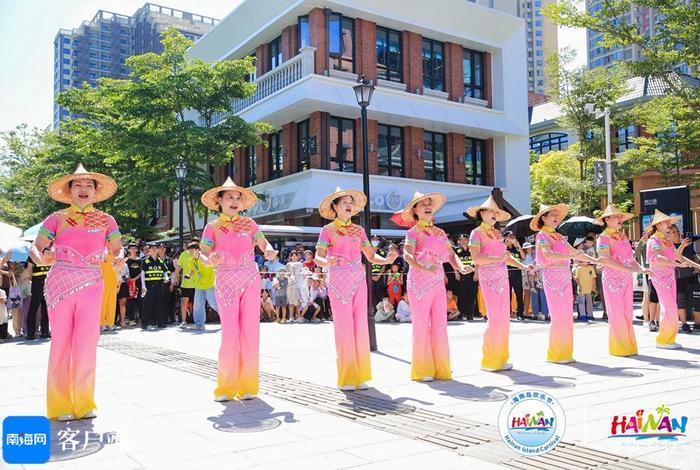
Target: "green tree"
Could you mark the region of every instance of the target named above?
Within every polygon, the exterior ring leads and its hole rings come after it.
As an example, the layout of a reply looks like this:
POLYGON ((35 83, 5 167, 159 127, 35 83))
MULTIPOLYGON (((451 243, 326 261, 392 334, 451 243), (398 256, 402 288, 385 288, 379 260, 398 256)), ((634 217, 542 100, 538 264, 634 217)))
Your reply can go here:
POLYGON ((700 163, 700 90, 698 74, 700 63, 700 0, 604 0, 597 11, 590 13, 578 10, 581 0, 560 0, 544 9, 544 13, 557 24, 572 27, 584 27, 603 34, 600 47, 639 46, 643 60, 626 64, 630 75, 647 77, 662 85, 666 91, 665 96, 657 97, 636 107, 630 114, 635 123, 645 126, 647 135, 636 139, 638 149, 625 152, 620 162, 621 171, 629 177, 650 170, 659 171, 664 183, 687 184, 699 183, 697 174, 684 177, 679 170, 697 167, 700 163), (629 20, 630 10, 644 7, 654 8, 661 21, 652 35, 629 20), (676 73, 681 64, 686 65, 691 76, 676 73))
POLYGON ((249 123, 232 113, 234 101, 248 97, 256 87, 247 79, 254 70, 251 58, 223 61, 212 64, 189 58, 186 51, 193 43, 175 29, 164 31, 161 38, 164 48, 163 54, 149 53, 127 59, 131 80, 99 79, 97 88, 86 85, 69 90, 58 97, 58 102, 81 117, 61 125, 60 142, 75 159, 94 162, 95 167, 107 171, 120 184, 116 212, 137 229, 137 220, 148 218, 155 200, 175 194, 178 188, 173 169, 182 160, 189 171, 184 186, 188 222, 191 233, 202 227, 195 227, 195 214, 208 215, 199 201, 201 193, 215 184, 213 175, 214 167, 230 162, 235 148, 261 143, 260 134, 270 129, 265 123, 249 123), (216 123, 219 112, 228 115, 226 119, 216 123))

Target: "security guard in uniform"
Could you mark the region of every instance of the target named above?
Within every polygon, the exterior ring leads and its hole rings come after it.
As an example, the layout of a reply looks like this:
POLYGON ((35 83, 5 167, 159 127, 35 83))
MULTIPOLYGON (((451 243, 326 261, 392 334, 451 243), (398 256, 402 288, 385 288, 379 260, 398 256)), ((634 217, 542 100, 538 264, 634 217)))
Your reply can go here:
MULTIPOLYGON (((467 320, 473 320, 477 305, 478 274, 475 272, 465 275, 455 272, 456 290, 455 295, 457 295, 458 307, 459 311, 463 313, 467 320)), ((455 250, 456 255, 464 265, 474 267, 474 264, 468 248, 469 239, 467 235, 462 234, 457 238, 458 246, 455 250)))
MULTIPOLYGON (((525 308, 524 302, 523 289, 522 271, 509 265, 508 267, 508 274, 511 291, 515 295, 517 307, 516 308, 516 318, 523 321, 525 308)), ((523 251, 519 242, 513 232, 508 231, 503 234, 507 251, 518 261, 522 263, 525 257, 524 251, 523 251)))
POLYGON ((36 265, 30 260, 27 266, 27 270, 31 270, 31 299, 27 316, 27 339, 31 340, 35 339, 37 310, 40 310, 41 314, 40 324, 41 338, 50 338, 49 323, 46 301, 44 295, 44 286, 47 275, 51 267, 50 265, 36 265))
POLYGON ((156 243, 149 243, 149 255, 142 260, 141 267, 141 282, 143 295, 143 299, 141 317, 141 324, 142 330, 147 330, 150 323, 160 328, 164 328, 166 319, 164 304, 166 287, 168 280, 166 275, 167 269, 166 264, 158 257, 158 248, 156 243))
POLYGON ((175 269, 173 261, 167 254, 167 246, 163 243, 158 243, 158 255, 159 257, 166 267, 167 273, 167 281, 164 290, 164 307, 167 324, 171 324, 175 322, 174 315, 174 303, 175 299, 174 292, 174 286, 172 282, 173 276, 175 269))
MULTIPOLYGON (((373 306, 382 301, 382 299, 388 295, 387 290, 386 279, 383 275, 386 268, 385 265, 372 264, 371 267, 372 291, 372 304, 373 306)), ((380 239, 376 235, 371 238, 371 244, 376 250, 377 255, 385 257, 387 252, 380 246, 380 239)))

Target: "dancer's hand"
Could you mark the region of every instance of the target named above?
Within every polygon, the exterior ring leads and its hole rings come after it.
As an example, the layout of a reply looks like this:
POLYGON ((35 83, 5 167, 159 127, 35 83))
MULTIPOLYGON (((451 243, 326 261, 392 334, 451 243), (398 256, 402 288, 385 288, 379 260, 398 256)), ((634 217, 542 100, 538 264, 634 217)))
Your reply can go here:
POLYGON ((420 268, 426 271, 433 273, 437 271, 437 265, 427 264, 420 263, 420 268))
POLYGON ((386 258, 387 262, 386 264, 392 264, 398 257, 398 253, 396 252, 390 252, 387 256, 386 258))
POLYGON ((55 251, 52 249, 48 250, 46 250, 42 253, 41 260, 41 264, 44 265, 52 265, 55 261, 55 251))
POLYGON ((278 251, 273 249, 271 250, 266 250, 264 255, 265 259, 271 261, 277 256, 278 252, 278 251))
POLYGON ((466 275, 470 274, 474 272, 474 268, 470 266, 463 265, 459 272, 455 274, 455 277, 459 276, 460 274, 465 275, 466 275))
POLYGON ((336 257, 331 255, 332 256, 327 256, 326 261, 326 266, 332 266, 337 265, 337 259, 336 257))
POLYGON ((218 252, 214 251, 208 257, 209 264, 213 266, 217 266, 223 261, 221 256, 218 252))

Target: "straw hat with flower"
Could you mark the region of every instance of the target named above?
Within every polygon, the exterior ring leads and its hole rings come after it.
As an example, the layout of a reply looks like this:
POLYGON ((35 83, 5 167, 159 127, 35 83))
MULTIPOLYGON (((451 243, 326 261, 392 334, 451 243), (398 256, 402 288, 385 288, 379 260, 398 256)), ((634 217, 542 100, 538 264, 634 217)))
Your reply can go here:
POLYGON ((50 197, 59 202, 71 205, 72 201, 69 186, 72 181, 79 180, 94 180, 96 187, 94 203, 103 201, 114 195, 117 189, 117 184, 112 178, 100 173, 86 171, 82 164, 79 164, 74 173, 57 178, 49 184, 47 190, 50 197))
POLYGON ((243 211, 255 205, 257 201, 257 195, 251 189, 237 186, 229 176, 222 185, 207 190, 201 197, 201 202, 208 208, 215 211, 221 211, 220 205, 217 199, 218 194, 223 191, 237 191, 241 194, 242 204, 242 208, 239 210, 243 211))
POLYGON ((337 215, 335 211, 332 207, 332 203, 337 199, 347 196, 351 196, 354 202, 354 206, 351 215, 351 217, 357 214, 363 209, 367 202, 367 196, 362 191, 350 189, 346 189, 344 190, 336 186, 336 190, 325 197, 319 205, 319 212, 322 217, 326 219, 332 220, 336 219, 337 215))
POLYGON ((437 192, 433 192, 425 194, 418 191, 415 191, 413 196, 402 211, 402 219, 408 222, 414 221, 414 206, 421 202, 428 199, 432 199, 432 213, 434 214, 439 211, 444 204, 446 200, 445 196, 442 194, 437 192))

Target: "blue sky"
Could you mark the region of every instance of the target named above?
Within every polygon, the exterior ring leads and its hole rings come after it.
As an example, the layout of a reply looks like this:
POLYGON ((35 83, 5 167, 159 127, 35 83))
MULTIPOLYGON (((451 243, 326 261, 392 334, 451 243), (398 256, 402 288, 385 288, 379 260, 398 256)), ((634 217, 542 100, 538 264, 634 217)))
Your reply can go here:
MULTIPOLYGON (((130 15, 144 4, 144 0, 0 0, 0 101, 2 108, 0 115, 0 131, 10 130, 20 123, 27 123, 31 126, 43 127, 50 126, 52 122, 53 84, 53 41, 58 28, 74 29, 83 21, 91 19, 99 9, 130 15)), ((241 0, 162 0, 155 3, 216 18, 223 18, 241 0)), ((585 63, 585 35, 583 31, 559 30, 560 47, 572 44, 579 52, 579 63, 585 63)))

